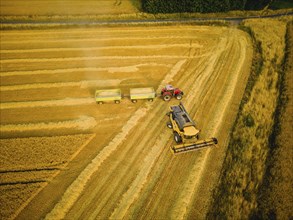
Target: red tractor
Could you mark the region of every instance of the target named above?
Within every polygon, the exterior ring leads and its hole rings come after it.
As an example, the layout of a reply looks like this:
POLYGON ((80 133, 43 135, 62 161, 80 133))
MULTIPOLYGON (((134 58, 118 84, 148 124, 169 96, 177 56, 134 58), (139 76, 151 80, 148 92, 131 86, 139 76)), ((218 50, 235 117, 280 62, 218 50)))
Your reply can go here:
POLYGON ((184 93, 180 89, 176 88, 175 88, 171 85, 166 85, 163 89, 162 88, 161 95, 164 101, 168 101, 173 97, 174 97, 179 100, 181 100, 184 93))

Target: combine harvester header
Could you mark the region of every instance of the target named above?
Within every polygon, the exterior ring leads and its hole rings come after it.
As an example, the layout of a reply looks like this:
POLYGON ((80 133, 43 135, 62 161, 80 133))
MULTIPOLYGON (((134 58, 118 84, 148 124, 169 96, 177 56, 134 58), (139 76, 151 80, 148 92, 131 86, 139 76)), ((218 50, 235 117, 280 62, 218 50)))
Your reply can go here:
POLYGON ((210 146, 214 146, 219 142, 215 137, 204 140, 199 140, 199 136, 200 130, 196 128, 196 125, 187 112, 182 103, 177 106, 170 106, 170 110, 167 114, 170 120, 167 124, 168 128, 173 129, 174 139, 176 141, 177 145, 171 147, 171 151, 176 154, 199 149, 210 146))

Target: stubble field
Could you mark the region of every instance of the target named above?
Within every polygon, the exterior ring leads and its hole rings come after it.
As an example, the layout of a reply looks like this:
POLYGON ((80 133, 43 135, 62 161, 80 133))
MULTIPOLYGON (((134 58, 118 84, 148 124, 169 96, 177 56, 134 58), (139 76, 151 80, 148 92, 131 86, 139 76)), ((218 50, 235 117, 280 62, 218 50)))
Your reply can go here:
POLYGON ((139 11, 133 4, 130 0, 86 0, 86 4, 84 0, 42 0, 41 2, 37 0, 29 0, 25 1, 19 0, 1 0, 1 15, 8 16, 56 16, 89 15, 93 15, 112 14, 112 15, 128 13, 135 13, 139 11))
POLYGON ((54 219, 64 218, 68 219, 145 218, 166 218, 179 219, 191 217, 201 218, 205 216, 212 190, 220 172, 230 130, 235 118, 249 72, 252 54, 252 47, 249 37, 243 32, 234 28, 179 25, 175 26, 154 26, 79 28, 52 30, 1 31, 1 147, 1 165, 0 203, 14 203, 1 210, 1 217, 24 219, 28 217, 54 219), (168 105, 179 103, 175 99, 168 104, 157 97, 153 102, 140 101, 134 105, 128 98, 124 98, 120 104, 109 103, 102 105, 96 105, 94 97, 95 89, 120 88, 125 95, 129 94, 129 88, 153 86, 157 92, 167 83, 171 83, 185 91, 183 103, 202 131, 201 138, 216 136, 219 140, 219 147, 173 156, 168 148, 174 144, 171 131, 166 128, 168 105))

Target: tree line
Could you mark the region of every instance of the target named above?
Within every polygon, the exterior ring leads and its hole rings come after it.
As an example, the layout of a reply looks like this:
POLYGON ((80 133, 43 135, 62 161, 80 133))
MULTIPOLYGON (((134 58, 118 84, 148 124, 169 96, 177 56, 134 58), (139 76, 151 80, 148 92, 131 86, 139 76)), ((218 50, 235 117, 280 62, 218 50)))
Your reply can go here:
POLYGON ((232 10, 259 10, 267 6, 273 0, 141 0, 142 10, 149 13, 170 13, 193 12, 207 13, 211 12, 224 12, 232 10))

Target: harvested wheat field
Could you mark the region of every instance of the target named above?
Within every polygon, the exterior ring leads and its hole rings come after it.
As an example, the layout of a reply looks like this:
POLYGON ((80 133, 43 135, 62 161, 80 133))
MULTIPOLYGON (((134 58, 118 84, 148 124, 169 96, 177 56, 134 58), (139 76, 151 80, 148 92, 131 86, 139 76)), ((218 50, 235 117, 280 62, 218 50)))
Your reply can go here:
POLYGON ((113 14, 134 13, 139 12, 133 4, 131 0, 86 0, 86 5, 84 0, 41 0, 43 1, 35 0, 25 0, 27 1, 19 0, 1 0, 1 15, 10 16, 61 16, 59 15, 72 17, 75 15, 90 15, 113 14))
POLYGON ((79 28, 51 30, 1 31, 1 152, 1 203, 9 203, 1 213, 2 218, 31 219, 108 219, 185 219, 191 216, 196 219, 203 218, 206 213, 211 193, 219 174, 225 153, 229 132, 236 116, 249 73, 252 55, 252 47, 249 36, 236 28, 180 25, 175 26, 155 26, 79 28), (152 103, 141 99, 135 104, 127 97, 131 88, 154 87, 157 93, 169 82, 184 91, 183 103, 201 130, 201 138, 217 137, 220 142, 217 146, 174 156, 169 149, 174 143, 171 130, 166 127, 168 106, 179 103, 174 99, 167 103, 158 97, 152 103), (97 105, 94 97, 96 89, 115 89, 120 88, 124 96, 120 104, 108 103, 97 105))

